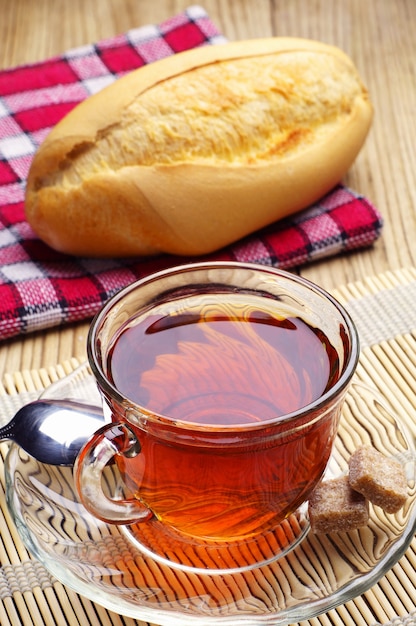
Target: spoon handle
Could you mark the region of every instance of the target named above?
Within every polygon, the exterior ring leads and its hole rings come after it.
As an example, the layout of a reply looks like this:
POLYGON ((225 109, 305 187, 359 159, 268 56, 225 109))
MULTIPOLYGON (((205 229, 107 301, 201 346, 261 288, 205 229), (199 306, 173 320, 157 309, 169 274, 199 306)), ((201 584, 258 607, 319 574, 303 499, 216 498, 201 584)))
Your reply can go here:
POLYGON ((15 438, 15 432, 14 430, 16 425, 15 422, 14 417, 12 420, 2 427, 0 429, 0 441, 10 440, 14 440, 15 438))

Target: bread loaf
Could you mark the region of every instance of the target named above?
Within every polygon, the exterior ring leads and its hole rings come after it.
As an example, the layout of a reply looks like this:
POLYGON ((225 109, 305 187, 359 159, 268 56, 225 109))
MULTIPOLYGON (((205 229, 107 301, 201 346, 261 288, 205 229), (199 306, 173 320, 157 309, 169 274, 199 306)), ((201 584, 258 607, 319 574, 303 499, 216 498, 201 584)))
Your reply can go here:
POLYGON ((116 256, 149 255, 165 252, 180 255, 197 255, 214 251, 314 202, 338 183, 356 158, 371 125, 372 109, 368 94, 351 60, 339 49, 322 43, 294 38, 272 38, 208 46, 184 52, 135 70, 77 106, 51 131, 35 155, 28 176, 25 205, 27 219, 40 238, 59 251, 84 256, 116 256))

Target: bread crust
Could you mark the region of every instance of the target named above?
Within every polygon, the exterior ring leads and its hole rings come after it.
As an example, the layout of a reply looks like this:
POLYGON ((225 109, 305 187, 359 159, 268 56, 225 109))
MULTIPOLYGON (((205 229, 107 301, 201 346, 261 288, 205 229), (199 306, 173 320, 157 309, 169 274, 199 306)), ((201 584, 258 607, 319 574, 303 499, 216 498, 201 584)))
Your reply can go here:
MULTIPOLYGON (((294 38, 272 38, 204 47, 175 55, 133 71, 79 105, 52 129, 33 159, 27 182, 25 205, 27 220, 41 239, 59 251, 81 256, 117 256, 150 255, 165 252, 180 255, 198 255, 212 252, 315 202, 340 181, 355 159, 364 142, 371 125, 373 111, 368 95, 350 59, 340 49, 318 42, 294 38), (118 135, 120 123, 158 86, 169 89, 173 79, 181 79, 210 66, 220 82, 224 62, 230 62, 227 71, 236 67, 242 59, 253 59, 266 65, 273 56, 286 64, 293 62, 293 90, 298 89, 296 70, 297 57, 306 54, 309 61, 323 60, 321 74, 325 74, 326 64, 344 68, 355 87, 350 102, 346 102, 345 93, 340 95, 339 112, 321 120, 311 100, 310 109, 316 118, 311 126, 311 137, 305 121, 301 129, 295 123, 278 153, 254 158, 223 142, 224 154, 214 148, 209 154, 212 138, 194 133, 202 154, 185 153, 164 156, 170 143, 165 143, 153 160, 136 158, 128 136, 118 135)), ((149 125, 153 116, 134 117, 130 114, 127 128, 149 125)), ((242 121, 236 120, 238 140, 244 144, 242 121)), ((201 116, 200 109, 192 122, 197 129, 201 116)), ((247 77, 247 85, 255 82, 255 77, 247 77)), ((247 133, 249 140, 254 133, 249 128, 247 133)), ((172 144, 181 140, 173 136, 172 144)), ((148 153, 153 157, 151 144, 148 153)))

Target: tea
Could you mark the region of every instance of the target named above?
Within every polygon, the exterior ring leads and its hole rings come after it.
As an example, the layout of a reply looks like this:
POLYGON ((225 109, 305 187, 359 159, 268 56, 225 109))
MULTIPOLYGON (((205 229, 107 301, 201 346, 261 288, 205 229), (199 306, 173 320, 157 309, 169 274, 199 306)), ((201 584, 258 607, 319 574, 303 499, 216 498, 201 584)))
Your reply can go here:
POLYGON ((294 412, 320 398, 338 379, 340 369, 337 353, 321 330, 311 327, 299 317, 290 317, 280 312, 278 302, 245 294, 211 294, 153 307, 152 311, 131 320, 118 333, 108 357, 108 376, 122 394, 149 413, 164 417, 148 421, 143 429, 138 418, 135 428, 142 452, 132 459, 119 458, 118 462, 126 483, 157 517, 182 533, 207 539, 240 539, 273 527, 303 502, 325 468, 331 449, 337 423, 331 411, 321 419, 301 418, 289 424, 284 418, 264 431, 264 423, 294 412), (170 424, 184 424, 183 435, 173 436, 170 424))
POLYGON ((312 328, 299 318, 284 317, 253 300, 251 304, 242 296, 227 297, 227 303, 219 296, 213 295, 200 306, 198 297, 193 307, 189 306, 184 310, 174 305, 166 312, 165 308, 130 323, 118 336, 110 354, 108 371, 110 379, 124 396, 151 411, 174 419, 207 424, 224 425, 264 421, 293 412, 319 398, 335 381, 334 376, 338 371, 337 355, 321 330, 312 328))

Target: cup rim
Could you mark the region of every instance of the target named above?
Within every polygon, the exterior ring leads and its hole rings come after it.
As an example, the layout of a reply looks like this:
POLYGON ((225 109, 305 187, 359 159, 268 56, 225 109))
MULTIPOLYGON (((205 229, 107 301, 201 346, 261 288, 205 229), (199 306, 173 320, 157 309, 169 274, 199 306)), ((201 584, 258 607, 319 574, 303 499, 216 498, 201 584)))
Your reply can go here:
POLYGON ((209 261, 187 263, 163 269, 136 280, 122 288, 107 300, 91 321, 87 338, 87 349, 88 361, 94 377, 105 396, 109 396, 122 406, 141 414, 149 421, 174 425, 176 429, 214 432, 247 431, 260 430, 273 425, 282 424, 303 418, 313 412, 319 412, 316 419, 320 419, 319 409, 341 394, 347 389, 356 369, 360 353, 360 344, 358 332, 355 323, 346 309, 337 299, 324 289, 310 280, 296 274, 272 266, 234 261, 209 261), (310 288, 316 293, 328 300, 341 315, 349 332, 351 347, 349 358, 337 382, 323 394, 313 401, 295 411, 253 424, 227 424, 215 426, 182 420, 158 413, 137 404, 125 396, 108 379, 96 355, 96 340, 103 321, 109 311, 117 302, 142 285, 157 281, 161 278, 174 274, 206 269, 226 269, 228 268, 254 270, 281 277, 310 288))

